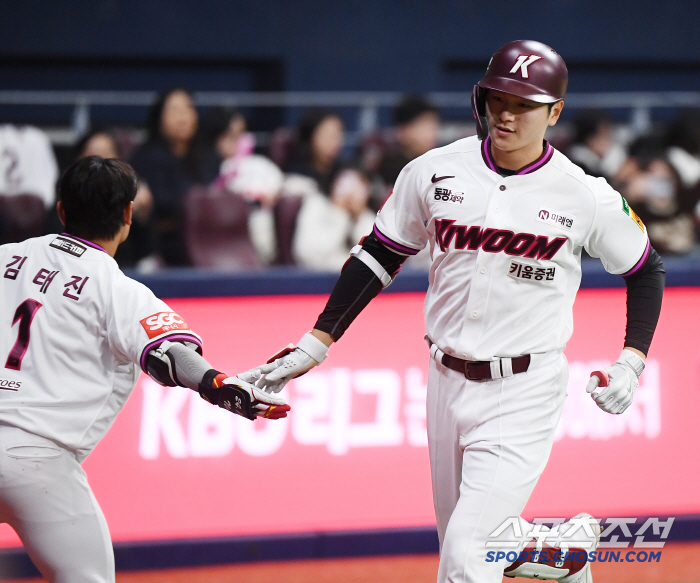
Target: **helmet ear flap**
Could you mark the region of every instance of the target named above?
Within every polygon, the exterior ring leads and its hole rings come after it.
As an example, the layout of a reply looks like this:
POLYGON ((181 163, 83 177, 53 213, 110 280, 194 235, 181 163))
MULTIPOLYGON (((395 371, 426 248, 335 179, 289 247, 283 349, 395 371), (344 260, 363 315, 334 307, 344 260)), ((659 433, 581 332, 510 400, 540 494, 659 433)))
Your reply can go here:
POLYGON ((489 132, 488 123, 486 115, 486 95, 488 90, 477 84, 474 86, 471 100, 473 113, 476 123, 477 135, 479 140, 483 140, 488 136, 489 132))

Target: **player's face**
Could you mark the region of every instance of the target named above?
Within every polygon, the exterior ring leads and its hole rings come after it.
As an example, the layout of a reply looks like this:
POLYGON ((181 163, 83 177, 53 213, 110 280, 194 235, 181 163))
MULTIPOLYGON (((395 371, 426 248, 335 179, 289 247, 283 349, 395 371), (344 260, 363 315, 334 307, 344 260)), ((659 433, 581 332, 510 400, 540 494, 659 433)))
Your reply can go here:
POLYGON ((555 124, 563 105, 562 101, 555 103, 550 113, 548 105, 539 103, 495 90, 489 90, 486 102, 490 136, 494 147, 503 152, 514 152, 526 149, 540 149, 547 127, 555 124))

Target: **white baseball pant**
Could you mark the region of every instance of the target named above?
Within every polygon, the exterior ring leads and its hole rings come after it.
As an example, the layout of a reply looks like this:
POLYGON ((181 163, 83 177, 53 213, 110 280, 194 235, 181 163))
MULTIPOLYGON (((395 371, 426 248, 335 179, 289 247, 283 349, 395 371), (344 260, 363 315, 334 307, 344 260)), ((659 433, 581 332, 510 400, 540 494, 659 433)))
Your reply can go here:
MULTIPOLYGON (((469 381, 463 375, 431 360, 428 384, 427 421, 434 501, 440 545, 439 583, 500 583, 507 562, 486 562, 488 536, 511 517, 519 517, 548 460, 556 427, 562 411, 568 382, 568 366, 563 354, 558 351, 533 355, 528 371, 502 379, 486 381, 469 381)), ((523 537, 515 550, 520 553, 526 542, 523 537)))
POLYGON ((17 532, 29 556, 45 578, 51 583, 115 583, 114 555, 106 520, 88 484, 86 475, 72 453, 49 440, 11 426, 0 425, 0 522, 6 522, 17 532))

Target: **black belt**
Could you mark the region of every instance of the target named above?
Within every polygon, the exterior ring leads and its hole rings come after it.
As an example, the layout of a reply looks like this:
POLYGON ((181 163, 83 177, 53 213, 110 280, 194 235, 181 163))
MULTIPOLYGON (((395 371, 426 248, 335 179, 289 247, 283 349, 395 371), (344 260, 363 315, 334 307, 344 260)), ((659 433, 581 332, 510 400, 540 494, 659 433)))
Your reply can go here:
MULTIPOLYGON (((447 354, 443 354, 441 361, 443 365, 451 369, 464 374, 467 379, 472 380, 492 380, 491 365, 491 361, 470 361, 458 358, 447 354)), ((531 359, 530 354, 513 358, 511 358, 513 374, 517 374, 528 370, 531 359)), ((501 366, 501 374, 503 374, 502 365, 501 366)))

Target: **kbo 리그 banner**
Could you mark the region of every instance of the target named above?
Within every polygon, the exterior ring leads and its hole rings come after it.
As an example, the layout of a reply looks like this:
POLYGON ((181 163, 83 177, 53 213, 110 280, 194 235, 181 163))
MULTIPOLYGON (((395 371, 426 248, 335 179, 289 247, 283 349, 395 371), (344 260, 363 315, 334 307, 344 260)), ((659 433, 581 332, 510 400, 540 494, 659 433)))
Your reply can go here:
MULTIPOLYGON (((428 351, 423 339, 423 294, 383 294, 365 310, 319 368, 288 384, 283 393, 292 408, 287 420, 251 422, 210 405, 184 387, 163 388, 143 375, 109 433, 83 464, 92 487, 105 514, 114 540, 123 541, 314 531, 429 526, 434 524, 425 420, 425 400, 428 351)), ((525 511, 526 516, 571 516, 583 510, 598 516, 644 516, 700 513, 700 469, 687 462, 691 444, 700 440, 696 412, 700 410, 699 351, 689 332, 700 329, 700 290, 677 288, 666 291, 661 320, 633 405, 620 417, 601 412, 584 391, 590 372, 616 360, 624 339, 625 290, 581 290, 575 305, 575 331, 565 351, 570 365, 569 393, 549 463, 525 511)), ((232 375, 260 363, 310 329, 326 300, 320 296, 182 299, 167 302, 204 341, 205 357, 215 367, 232 375)), ((0 546, 16 546, 20 542, 5 524, 0 529, 0 546)))

